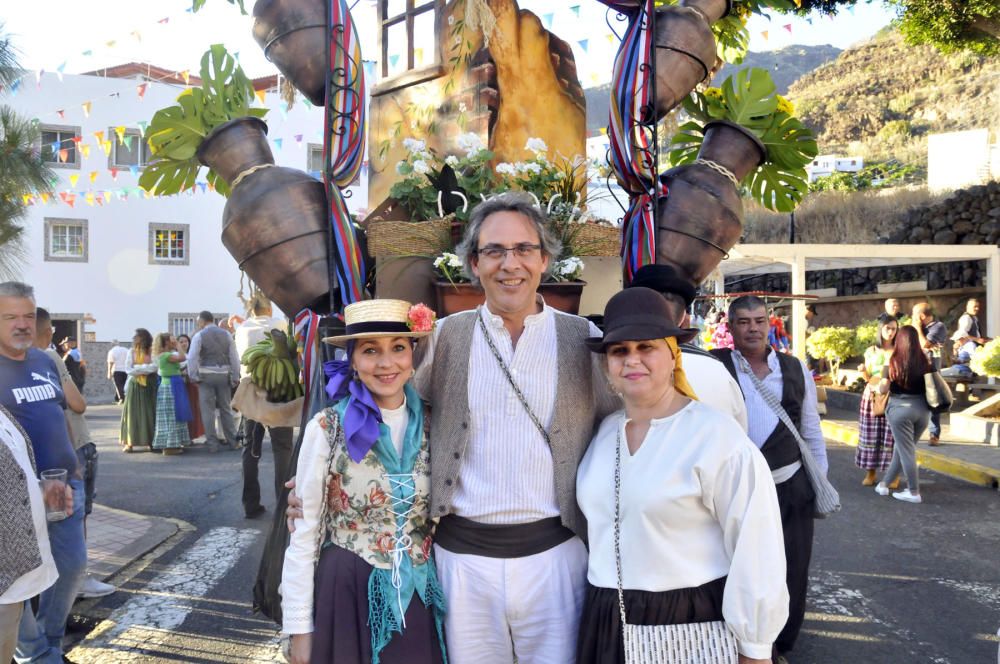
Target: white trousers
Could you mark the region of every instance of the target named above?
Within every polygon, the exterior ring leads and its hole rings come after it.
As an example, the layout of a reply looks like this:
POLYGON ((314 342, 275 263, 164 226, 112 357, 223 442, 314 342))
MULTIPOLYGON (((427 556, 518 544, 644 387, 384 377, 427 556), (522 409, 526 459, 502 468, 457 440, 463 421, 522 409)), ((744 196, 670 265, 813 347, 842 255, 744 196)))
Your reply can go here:
POLYGON ((513 664, 515 657, 518 664, 574 664, 580 617, 584 603, 587 573, 588 555, 582 540, 575 537, 542 553, 522 558, 504 559, 453 553, 434 545, 437 570, 447 601, 445 625, 449 664, 513 664))

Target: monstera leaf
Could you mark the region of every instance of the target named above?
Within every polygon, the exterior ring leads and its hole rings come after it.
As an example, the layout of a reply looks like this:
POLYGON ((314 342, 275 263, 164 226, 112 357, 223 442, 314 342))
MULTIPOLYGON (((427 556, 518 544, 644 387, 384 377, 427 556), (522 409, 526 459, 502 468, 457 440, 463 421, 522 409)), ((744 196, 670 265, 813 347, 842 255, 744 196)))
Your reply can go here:
MULTIPOLYGON (((214 129, 234 119, 248 116, 262 118, 268 109, 250 107, 254 94, 252 84, 236 61, 221 44, 215 44, 203 56, 201 62, 202 86, 185 90, 177 97, 177 104, 157 111, 150 122, 145 136, 155 161, 146 166, 138 182, 142 188, 158 195, 174 194, 194 186, 201 167, 196 152, 204 140, 214 129)), ((220 194, 228 196, 229 186, 213 172, 209 171, 208 180, 220 194)))
POLYGON ((724 81, 721 87, 725 105, 728 110, 724 119, 737 123, 752 131, 762 129, 770 124, 771 115, 776 111, 778 103, 775 84, 768 71, 760 68, 746 68, 738 71, 735 77, 731 76, 724 81))

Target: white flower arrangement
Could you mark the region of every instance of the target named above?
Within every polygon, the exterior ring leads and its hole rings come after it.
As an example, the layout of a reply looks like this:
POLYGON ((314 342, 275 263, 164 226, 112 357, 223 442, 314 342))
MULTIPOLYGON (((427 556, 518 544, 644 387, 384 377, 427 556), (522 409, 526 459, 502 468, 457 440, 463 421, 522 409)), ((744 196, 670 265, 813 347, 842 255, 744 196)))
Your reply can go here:
POLYGON ((449 155, 444 160, 445 164, 453 168, 457 166, 459 162, 458 156, 453 155, 449 155))
POLYGON ((421 159, 419 159, 413 162, 413 171, 418 174, 424 175, 430 172, 431 170, 427 162, 421 159))
POLYGON ((544 155, 548 152, 548 148, 543 139, 531 137, 526 141, 525 150, 533 152, 537 156, 544 155))
POLYGON ((403 146, 409 153, 424 153, 428 149, 425 141, 408 137, 403 139, 403 146))
POLYGON ((434 269, 447 280, 452 283, 468 282, 468 281, 462 273, 463 265, 461 258, 455 254, 450 252, 444 252, 437 257, 433 262, 434 269))
POLYGON ((471 132, 459 135, 456 139, 456 143, 460 149, 464 150, 469 158, 474 157, 480 152, 486 149, 486 147, 479 135, 475 133, 471 132))
POLYGON ((552 268, 551 273, 553 277, 556 281, 578 281, 580 278, 584 269, 584 263, 579 257, 571 256, 555 263, 552 268))
POLYGON ((507 162, 503 162, 498 164, 495 168, 495 173, 502 175, 516 175, 517 171, 516 170, 515 165, 507 162))

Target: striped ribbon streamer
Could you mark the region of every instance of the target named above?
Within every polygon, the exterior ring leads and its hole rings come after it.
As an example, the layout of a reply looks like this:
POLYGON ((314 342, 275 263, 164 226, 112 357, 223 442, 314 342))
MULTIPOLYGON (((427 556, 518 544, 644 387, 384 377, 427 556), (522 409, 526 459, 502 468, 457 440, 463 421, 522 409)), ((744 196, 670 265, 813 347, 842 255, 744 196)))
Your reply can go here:
POLYGON ((336 254, 336 273, 342 306, 362 300, 365 266, 353 223, 347 208, 341 189, 348 186, 357 177, 363 163, 366 127, 364 96, 365 90, 360 41, 346 0, 329 0, 331 23, 329 76, 324 151, 327 157, 326 181, 330 216, 336 254))
POLYGON ((299 351, 299 365, 301 369, 305 395, 304 401, 306 404, 310 403, 310 392, 312 385, 312 379, 316 371, 320 369, 318 341, 319 324, 321 317, 307 309, 303 309, 294 319, 294 332, 299 351))
POLYGON ((606 4, 629 16, 629 25, 616 57, 611 86, 613 94, 608 131, 611 148, 611 165, 630 198, 629 208, 623 220, 623 268, 627 281, 641 266, 655 262, 656 203, 659 198, 667 195, 667 187, 657 177, 654 156, 656 152, 655 137, 650 128, 654 120, 653 39, 650 18, 655 10, 654 0, 639 2, 623 2, 619 0, 601 0, 606 4))

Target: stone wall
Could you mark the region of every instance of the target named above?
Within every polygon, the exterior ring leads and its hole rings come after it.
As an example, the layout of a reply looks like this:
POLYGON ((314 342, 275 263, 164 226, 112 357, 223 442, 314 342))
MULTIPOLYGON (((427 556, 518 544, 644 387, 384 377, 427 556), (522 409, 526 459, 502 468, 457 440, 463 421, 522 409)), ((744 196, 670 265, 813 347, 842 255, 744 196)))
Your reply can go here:
POLYGON ((964 244, 969 245, 1000 244, 1000 182, 994 182, 958 191, 940 203, 929 207, 912 209, 901 214, 897 228, 883 242, 898 244, 964 244))
MULTIPOLYGON (((877 284, 882 283, 896 283, 926 280, 928 290, 983 287, 986 273, 985 261, 956 261, 956 262, 835 270, 811 271, 806 274, 806 288, 810 290, 835 287, 839 296, 852 296, 878 293, 877 284)), ((790 274, 786 272, 750 277, 743 277, 726 280, 726 292, 760 291, 791 293, 790 274)))
POLYGON ((83 395, 89 405, 106 404, 113 403, 115 394, 113 381, 107 379, 107 354, 112 346, 111 342, 86 341, 81 346, 81 351, 83 358, 87 363, 87 375, 83 395))

